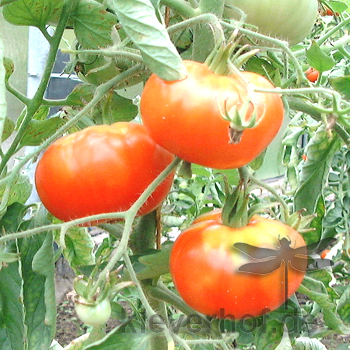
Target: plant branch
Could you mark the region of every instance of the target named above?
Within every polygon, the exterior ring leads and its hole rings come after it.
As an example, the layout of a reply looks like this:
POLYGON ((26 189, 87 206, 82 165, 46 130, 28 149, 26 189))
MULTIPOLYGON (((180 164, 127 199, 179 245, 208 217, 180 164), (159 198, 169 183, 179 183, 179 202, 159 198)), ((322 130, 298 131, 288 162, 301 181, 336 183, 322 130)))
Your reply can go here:
POLYGON ((161 4, 165 5, 165 6, 169 7, 182 16, 186 18, 189 18, 194 17, 198 14, 197 10, 190 6, 188 2, 183 0, 161 0, 161 4))

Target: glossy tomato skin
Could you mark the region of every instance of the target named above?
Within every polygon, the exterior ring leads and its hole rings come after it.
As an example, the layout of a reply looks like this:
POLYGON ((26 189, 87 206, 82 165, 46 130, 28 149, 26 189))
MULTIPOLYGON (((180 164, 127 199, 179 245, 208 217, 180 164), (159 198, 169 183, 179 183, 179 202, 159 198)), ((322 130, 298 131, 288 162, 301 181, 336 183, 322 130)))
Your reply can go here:
MULTIPOLYGON (((35 175, 36 187, 40 198, 48 211, 61 220, 66 221, 96 214, 123 211, 129 209, 147 187, 173 160, 174 156, 156 144, 151 138, 142 124, 120 122, 112 125, 102 125, 89 127, 81 131, 62 137, 49 146, 38 163, 35 175)), ((149 198, 139 211, 140 216, 148 213, 160 205, 167 195, 172 185, 174 173, 172 173, 161 184, 149 198)))
MULTIPOLYGON (((145 85, 141 98, 141 113, 143 122, 156 142, 167 150, 188 162, 219 169, 237 168, 247 164, 260 154, 274 138, 281 126, 284 112, 281 98, 278 94, 253 92, 249 97, 254 105, 260 122, 256 127, 244 130, 240 143, 230 143, 229 130, 229 122, 222 117, 222 113, 236 105, 240 107, 248 99, 246 88, 235 76, 220 76, 215 74, 203 64, 192 61, 185 61, 187 72, 187 77, 179 81, 164 81, 153 74, 145 85)), ((263 77, 254 73, 242 72, 242 77, 251 84, 250 88, 258 87, 272 89, 272 85, 263 77)), ((250 117, 252 110, 250 109, 246 117, 250 117)))
MULTIPOLYGON (((291 228, 277 221, 255 216, 246 227, 235 229, 223 225, 220 218, 220 213, 214 212, 196 220, 191 227, 183 232, 174 243, 170 259, 170 269, 175 286, 186 303, 197 311, 210 316, 222 318, 240 319, 244 317, 255 317, 275 309, 282 305, 285 300, 285 291, 284 262, 274 271, 264 274, 251 273, 237 271, 241 266, 252 262, 252 258, 233 247, 235 243, 246 243, 261 248, 266 248, 276 250, 280 247, 280 239, 286 238, 290 239, 292 248, 304 247, 303 252, 307 254, 305 243, 301 235, 291 228)), ((302 281, 307 267, 305 258, 305 266, 297 270, 289 265, 288 270, 288 298, 294 293, 302 281)))

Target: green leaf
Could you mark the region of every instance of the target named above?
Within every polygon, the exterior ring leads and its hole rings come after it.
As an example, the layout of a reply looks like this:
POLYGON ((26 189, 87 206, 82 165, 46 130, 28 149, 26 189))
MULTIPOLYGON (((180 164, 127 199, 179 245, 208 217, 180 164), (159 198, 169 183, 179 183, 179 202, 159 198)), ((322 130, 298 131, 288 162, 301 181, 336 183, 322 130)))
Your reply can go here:
POLYGON ((132 100, 126 98, 121 96, 114 91, 111 91, 106 97, 102 102, 101 100, 102 106, 102 120, 106 121, 110 124, 121 121, 131 121, 137 116, 138 112, 138 107, 134 104, 132 100))
POLYGON ((67 99, 67 105, 85 106, 87 102, 89 102, 93 97, 96 87, 92 85, 88 84, 77 84, 68 96, 67 99))
POLYGON ((181 58, 172 42, 170 40, 167 30, 158 20, 153 6, 150 0, 119 0, 113 1, 109 0, 108 5, 117 15, 123 28, 131 40, 139 49, 146 64, 150 69, 154 73, 162 79, 171 81, 184 78, 186 73, 184 65, 181 58))
POLYGON ((45 26, 54 15, 61 10, 64 2, 64 0, 18 0, 9 4, 8 4, 3 7, 3 15, 6 20, 11 23, 15 25, 20 25, 33 26, 41 28, 45 26))
POLYGON ((280 343, 282 339, 283 335, 283 323, 277 320, 271 320, 264 323, 258 330, 256 334, 255 340, 256 350, 274 350, 280 343))
POLYGON ((340 298, 337 307, 337 311, 339 315, 342 320, 343 321, 349 324, 350 322, 350 287, 348 286, 340 298))
POLYGON ((306 245, 308 245, 312 243, 319 242, 322 237, 323 233, 323 219, 325 215, 325 203, 323 195, 320 195, 316 204, 315 210, 316 216, 312 221, 309 227, 313 229, 312 231, 309 231, 302 235, 306 243, 306 245))
POLYGON ((0 235, 3 235, 5 233, 12 233, 17 232, 27 211, 28 207, 19 202, 15 202, 8 206, 6 212, 3 216, 0 221, 0 235))
POLYGON ((0 0, 0 7, 5 5, 8 4, 13 3, 11 2, 19 1, 17 0, 0 0))
POLYGON ((84 348, 84 350, 116 350, 114 349, 123 350, 149 350, 149 342, 152 335, 151 332, 141 328, 140 326, 135 323, 129 321, 125 324, 121 326, 114 329, 109 333, 102 339, 84 348))
POLYGON ((97 49, 102 47, 106 47, 113 44, 111 36, 112 27, 117 23, 117 19, 115 15, 107 11, 105 7, 98 2, 93 0, 84 0, 79 2, 77 7, 71 16, 73 20, 73 25, 75 34, 80 44, 87 49, 97 49))
POLYGON ((328 71, 334 67, 335 63, 334 59, 325 53, 323 51, 315 41, 313 41, 310 47, 306 51, 306 56, 308 64, 320 72, 328 71))
POLYGON ((324 130, 323 126, 318 130, 310 141, 306 150, 307 159, 304 164, 301 172, 300 185, 296 193, 294 201, 295 211, 306 209, 309 215, 315 213, 315 207, 319 197, 321 195, 327 179, 330 167, 334 154, 341 148, 341 140, 335 135, 330 136, 328 132, 324 130))
POLYGON ((350 100, 350 76, 344 76, 342 77, 330 78, 329 81, 331 85, 333 88, 344 96, 344 98, 350 100))
POLYGON ((327 350, 327 348, 317 339, 312 339, 304 337, 303 337, 296 339, 294 350, 327 350))
POLYGON ((2 137, 2 141, 4 141, 8 139, 11 135, 15 128, 15 123, 10 119, 6 117, 5 121, 4 126, 2 137))
POLYGON ((12 60, 10 58, 4 57, 3 60, 3 64, 5 68, 5 78, 6 82, 10 78, 14 71, 14 64, 12 60))
POLYGON ((68 230, 65 236, 65 242, 66 246, 63 250, 63 254, 69 263, 72 268, 81 265, 93 265, 95 262, 95 258, 93 253, 94 247, 94 243, 91 237, 86 228, 78 227, 73 227, 68 230))
MULTIPOLYGON (((0 350, 24 350, 26 349, 24 341, 25 337, 24 314, 24 310, 22 298, 22 280, 20 270, 20 262, 15 262, 0 270, 0 350)), ((17 252, 15 245, 13 243, 13 252, 17 252)))
POLYGON ((58 117, 53 117, 48 119, 42 120, 31 120, 29 124, 24 133, 20 143, 21 146, 36 146, 40 145, 43 141, 52 135, 58 128, 62 126, 65 122, 64 120, 58 117))
POLYGON ((54 336, 56 323, 56 305, 54 279, 54 275, 55 265, 54 266, 53 240, 51 232, 20 240, 19 247, 21 255, 22 274, 24 283, 23 288, 23 297, 25 309, 25 322, 27 329, 27 334, 28 350, 45 350, 49 348, 54 336))

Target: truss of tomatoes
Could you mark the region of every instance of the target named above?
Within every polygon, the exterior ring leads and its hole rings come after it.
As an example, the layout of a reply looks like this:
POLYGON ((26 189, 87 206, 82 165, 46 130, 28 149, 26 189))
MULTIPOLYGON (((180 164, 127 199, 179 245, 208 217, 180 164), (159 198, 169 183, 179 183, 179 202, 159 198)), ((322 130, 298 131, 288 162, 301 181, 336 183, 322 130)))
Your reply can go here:
POLYGON ((187 71, 187 76, 183 80, 173 81, 165 81, 153 74, 146 83, 141 98, 140 110, 143 122, 153 139, 165 149, 186 161, 208 167, 220 169, 238 168, 247 164, 257 157, 267 147, 277 134, 283 121, 284 111, 282 100, 280 95, 276 93, 256 92, 255 89, 274 89, 273 85, 263 76, 250 72, 242 72, 238 75, 226 76, 217 75, 204 64, 193 61, 184 61, 187 71), (247 103, 249 104, 245 117, 247 122, 255 111, 257 122, 257 126, 245 129, 239 142, 233 142, 230 136, 232 132, 232 124, 224 118, 226 111, 233 113, 234 108, 242 112, 247 103))
POLYGON ((307 266, 307 250, 304 240, 300 234, 290 227, 278 221, 255 215, 247 225, 240 228, 232 228, 223 224, 221 220, 221 210, 214 210, 197 218, 189 228, 182 232, 175 242, 170 257, 170 270, 176 289, 187 304, 197 311, 216 318, 239 319, 249 317, 255 317, 274 310, 281 306, 297 289, 303 280, 307 266), (279 256, 283 239, 290 247, 283 256, 279 256), (237 249, 245 245, 248 250, 237 249), (267 256, 264 252, 268 252, 272 256, 267 256), (294 251, 299 252, 294 255, 294 251))
MULTIPOLYGON (((134 123, 120 122, 111 125, 100 125, 92 126, 75 133, 62 137, 49 146, 38 163, 35 174, 36 189, 43 204, 54 216, 63 221, 67 221, 92 215, 123 211, 128 210, 150 184, 174 159, 173 155, 155 143, 143 125, 134 123)), ((145 215, 160 206, 171 188, 174 175, 173 171, 157 188, 139 210, 138 215, 145 215)))

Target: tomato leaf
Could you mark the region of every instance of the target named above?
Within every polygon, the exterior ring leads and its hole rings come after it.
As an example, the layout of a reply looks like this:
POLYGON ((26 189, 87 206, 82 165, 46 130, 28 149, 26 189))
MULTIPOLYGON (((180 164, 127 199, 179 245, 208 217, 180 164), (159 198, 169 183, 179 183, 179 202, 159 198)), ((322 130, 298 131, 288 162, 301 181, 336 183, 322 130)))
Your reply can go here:
POLYGON ((93 253, 94 247, 94 243, 91 237, 86 228, 78 227, 71 227, 68 231, 65 237, 65 241, 66 247, 63 251, 63 254, 69 263, 72 268, 74 268, 79 265, 93 265, 95 262, 95 258, 93 253))
POLYGON ((11 2, 19 1, 17 0, 0 0, 0 7, 5 5, 8 4, 13 3, 11 2))
POLYGON ((7 117, 6 118, 4 124, 2 137, 2 141, 4 141, 9 138, 14 130, 15 126, 15 124, 12 120, 7 117))
POLYGON ((54 336, 56 323, 56 301, 55 296, 54 273, 55 266, 53 256, 53 238, 51 233, 45 233, 43 234, 34 236, 27 239, 23 239, 19 244, 21 256, 22 268, 22 274, 24 282, 23 289, 23 296, 25 311, 25 322, 27 329, 27 335, 28 349, 32 350, 42 348, 48 348, 52 342, 54 336))
POLYGON ((295 195, 294 206, 296 211, 303 209, 307 210, 308 214, 314 213, 316 204, 318 199, 321 194, 327 179, 331 163, 335 152, 339 150, 341 145, 340 139, 335 135, 330 136, 328 132, 323 129, 325 128, 321 126, 310 141, 306 150, 307 159, 302 168, 300 181, 300 185, 295 195))
POLYGON ((84 48, 91 49, 96 49, 102 47, 106 47, 113 44, 111 36, 112 27, 117 23, 117 19, 115 15, 106 11, 105 7, 98 2, 93 0, 84 0, 79 2, 77 7, 71 16, 73 20, 73 25, 75 34, 79 42, 84 48))
POLYGON ((115 1, 108 1, 108 6, 117 13, 117 15, 123 28, 135 45, 141 52, 143 58, 150 70, 164 80, 178 80, 185 77, 185 69, 182 60, 175 47, 170 40, 167 30, 158 20, 153 6, 150 0, 117 0, 115 1))
POLYGON ((343 95, 345 99, 350 100, 350 76, 344 76, 342 77, 330 78, 329 81, 332 87, 337 91, 343 95))
POLYGON ((110 332, 106 336, 100 340, 83 348, 86 350, 109 350, 116 349, 116 343, 118 350, 130 350, 132 349, 145 350, 149 349, 149 342, 152 335, 151 331, 143 329, 135 322, 129 321, 124 324, 120 326, 115 328, 110 332))
POLYGON ((337 307, 337 311, 342 321, 349 324, 350 322, 350 287, 348 286, 343 293, 340 298, 337 307))
POLYGON ((292 349, 299 350, 327 350, 327 349, 318 339, 314 339, 303 337, 296 339, 295 343, 295 347, 292 349))
POLYGON ((334 67, 335 63, 334 59, 322 51, 322 50, 318 44, 314 41, 313 41, 310 47, 306 51, 306 56, 308 64, 320 72, 328 71, 334 67))
POLYGON ((48 119, 37 121, 39 120, 32 120, 26 129, 21 140, 20 144, 23 148, 23 146, 36 146, 40 145, 43 141, 53 134, 57 129, 65 123, 65 121, 58 117, 53 117, 48 119))
MULTIPOLYGON (((23 340, 25 336, 24 315, 24 309, 22 299, 22 279, 19 262, 14 262, 5 267, 0 270, 0 350, 24 350, 25 346, 23 340)), ((17 251, 15 244, 12 244, 13 252, 17 251)))
POLYGON ((65 0, 58 0, 54 1, 50 0, 18 0, 8 4, 3 7, 3 15, 6 20, 11 23, 15 25, 22 25, 39 27, 40 28, 46 25, 53 16, 62 9, 63 4, 65 0))
POLYGON ((79 84, 75 86, 71 92, 67 97, 67 104, 70 105, 82 106, 82 107, 93 98, 93 95, 95 91, 96 87, 92 85, 88 84, 79 84))
POLYGON ((277 320, 269 320, 262 325, 258 330, 256 334, 255 340, 256 350, 274 350, 280 343, 282 339, 283 335, 283 323, 277 320))
POLYGON ((102 102, 101 100, 102 106, 102 119, 106 121, 108 120, 110 124, 121 121, 130 121, 134 119, 138 113, 138 107, 134 104, 132 100, 126 98, 121 96, 113 90, 106 97, 102 102))

